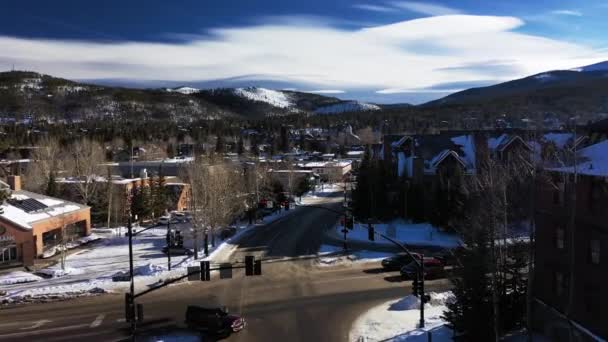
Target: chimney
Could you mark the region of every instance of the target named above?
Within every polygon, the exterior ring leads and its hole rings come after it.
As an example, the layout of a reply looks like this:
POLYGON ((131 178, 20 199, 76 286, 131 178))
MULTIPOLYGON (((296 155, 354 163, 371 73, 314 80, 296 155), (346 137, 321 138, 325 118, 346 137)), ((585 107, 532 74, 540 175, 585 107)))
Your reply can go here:
POLYGON ((8 177, 7 182, 11 189, 11 190, 16 191, 22 190, 21 189, 21 176, 11 175, 9 176, 8 177))

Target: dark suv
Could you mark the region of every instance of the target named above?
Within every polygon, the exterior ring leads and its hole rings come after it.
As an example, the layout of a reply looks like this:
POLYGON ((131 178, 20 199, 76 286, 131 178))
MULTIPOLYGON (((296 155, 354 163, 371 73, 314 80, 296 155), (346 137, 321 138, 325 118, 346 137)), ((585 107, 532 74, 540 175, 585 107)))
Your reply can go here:
MULTIPOLYGON (((393 271, 400 270, 403 266, 407 265, 413 261, 414 261, 412 257, 405 253, 399 254, 386 258, 381 261, 381 264, 384 269, 388 271, 393 271)), ((416 253, 412 253, 413 256, 420 260, 422 257, 421 255, 416 253)))
POLYGON ((234 332, 237 332, 245 328, 246 324, 245 320, 241 317, 234 315, 230 315, 225 308, 206 308, 198 306, 187 306, 185 324, 191 329, 201 331, 215 335, 229 335, 234 332))

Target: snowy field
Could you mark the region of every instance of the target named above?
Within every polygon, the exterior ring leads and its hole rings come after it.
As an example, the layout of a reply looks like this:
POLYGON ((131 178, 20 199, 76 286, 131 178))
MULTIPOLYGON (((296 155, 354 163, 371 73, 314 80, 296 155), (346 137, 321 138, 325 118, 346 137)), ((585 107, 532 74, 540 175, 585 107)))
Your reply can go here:
POLYGON ((420 311, 419 313, 420 301, 418 297, 410 295, 398 300, 389 301, 372 308, 357 318, 352 327, 349 336, 350 342, 373 342, 377 341, 396 342, 428 342, 428 333, 432 334, 432 342, 443 342, 452 341, 452 330, 447 327, 445 320, 441 317, 447 309, 446 304, 454 297, 450 292, 438 293, 430 292, 431 301, 425 305, 425 328, 419 328, 420 311))
MULTIPOLYGON (((416 224, 401 220, 396 220, 388 223, 378 224, 374 224, 375 231, 405 244, 417 246, 434 246, 448 248, 453 248, 459 246, 461 242, 460 238, 455 234, 451 234, 442 232, 437 228, 428 223, 416 224)), ((392 244, 391 242, 376 235, 373 242, 368 240, 368 225, 356 224, 353 230, 348 231, 347 240, 365 241, 374 244, 392 244)), ((339 225, 335 227, 335 233, 342 237, 342 226, 339 225)))

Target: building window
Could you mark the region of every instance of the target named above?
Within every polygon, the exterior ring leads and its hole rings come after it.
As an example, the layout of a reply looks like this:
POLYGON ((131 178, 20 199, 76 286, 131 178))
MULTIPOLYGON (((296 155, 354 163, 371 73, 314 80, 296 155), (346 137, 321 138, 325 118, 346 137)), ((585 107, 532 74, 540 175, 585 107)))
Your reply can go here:
POLYGON ((596 265, 600 263, 600 249, 601 245, 599 239, 593 239, 591 240, 590 241, 590 259, 591 263, 596 265))
POLYGON ((561 297, 565 295, 566 293, 567 284, 567 280, 565 276, 562 272, 555 272, 554 275, 554 292, 557 297, 561 297))
POLYGON ((565 230, 563 227, 559 227, 556 229, 555 244, 556 248, 559 249, 564 249, 565 243, 565 230))

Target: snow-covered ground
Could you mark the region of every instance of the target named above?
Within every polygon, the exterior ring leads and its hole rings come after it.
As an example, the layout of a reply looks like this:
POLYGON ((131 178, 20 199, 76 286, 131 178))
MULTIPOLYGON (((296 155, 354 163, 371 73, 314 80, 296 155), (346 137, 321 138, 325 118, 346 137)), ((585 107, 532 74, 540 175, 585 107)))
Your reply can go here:
POLYGON ((321 245, 318 255, 320 256, 317 262, 319 266, 327 266, 346 265, 354 263, 362 263, 379 261, 387 257, 394 255, 394 253, 381 252, 361 250, 349 250, 347 253, 343 253, 343 248, 339 246, 327 245, 321 245))
MULTIPOLYGON (((453 248, 459 246, 461 242, 460 238, 455 234, 451 234, 442 232, 437 228, 428 223, 424 223, 416 224, 401 220, 396 220, 388 223, 378 224, 374 224, 375 231, 405 244, 419 246, 435 246, 449 248, 453 248)), ((349 240, 364 241, 375 244, 392 244, 391 242, 376 235, 374 242, 368 240, 368 225, 356 224, 353 230, 349 231, 347 238, 349 240)), ((335 231, 338 235, 342 235, 342 226, 339 225, 335 227, 335 231)))
POLYGON ((396 342, 428 342, 428 333, 431 332, 433 342, 443 342, 452 341, 452 330, 446 326, 446 321, 441 317, 447 309, 446 304, 454 298, 451 292, 436 293, 430 292, 431 301, 425 305, 425 328, 419 328, 419 311, 420 301, 418 297, 409 295, 401 299, 389 301, 372 308, 358 317, 351 328, 349 340, 353 342, 391 341, 396 342))
POLYGON ((41 277, 27 272, 21 271, 14 271, 1 275, 0 276, 0 285, 8 285, 19 284, 38 281, 43 279, 41 277))

